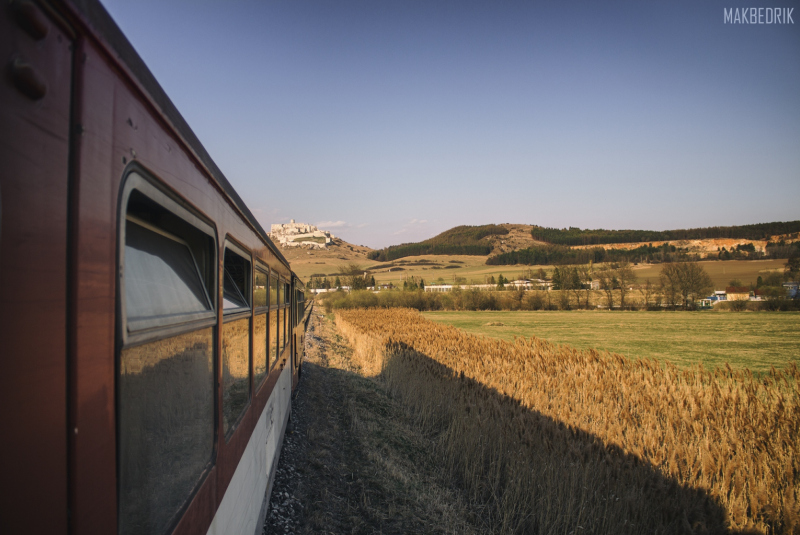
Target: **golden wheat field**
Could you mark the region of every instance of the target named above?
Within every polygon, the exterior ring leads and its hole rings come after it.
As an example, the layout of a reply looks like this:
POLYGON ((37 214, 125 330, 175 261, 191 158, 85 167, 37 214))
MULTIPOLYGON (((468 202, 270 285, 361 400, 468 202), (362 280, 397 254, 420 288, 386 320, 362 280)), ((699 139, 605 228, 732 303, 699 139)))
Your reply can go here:
POLYGON ((619 355, 554 345, 536 338, 507 341, 474 336, 449 326, 434 323, 409 309, 358 309, 337 311, 336 324, 353 346, 363 369, 385 380, 391 392, 408 406, 423 427, 436 437, 444 467, 464 485, 476 507, 482 508, 495 533, 800 533, 800 390, 797 364, 757 379, 747 371, 683 369, 646 360, 629 360, 619 355))

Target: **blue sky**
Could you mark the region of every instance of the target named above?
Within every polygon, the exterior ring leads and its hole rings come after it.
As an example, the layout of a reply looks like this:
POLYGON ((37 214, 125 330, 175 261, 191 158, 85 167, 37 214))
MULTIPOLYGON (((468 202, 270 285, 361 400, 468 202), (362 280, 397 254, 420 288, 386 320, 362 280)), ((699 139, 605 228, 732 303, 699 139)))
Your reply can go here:
POLYGON ((424 239, 457 225, 511 222, 557 227, 667 229, 800 219, 800 2, 723 0, 599 2, 398 0, 318 1, 102 0, 104 4, 233 185, 265 227, 292 219, 317 224, 354 243, 377 247, 424 239), (792 7, 795 24, 771 25, 724 24, 725 7, 792 7))

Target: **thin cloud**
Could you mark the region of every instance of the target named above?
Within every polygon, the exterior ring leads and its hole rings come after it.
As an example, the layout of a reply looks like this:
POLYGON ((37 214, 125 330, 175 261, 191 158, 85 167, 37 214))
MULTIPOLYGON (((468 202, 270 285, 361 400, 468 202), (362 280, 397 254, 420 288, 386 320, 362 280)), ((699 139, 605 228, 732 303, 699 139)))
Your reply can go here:
POLYGON ((348 228, 351 226, 344 221, 325 221, 317 223, 317 227, 321 229, 338 228, 348 228))
POLYGON ((414 218, 407 223, 399 230, 393 233, 393 235, 398 235, 406 233, 412 231, 417 230, 419 227, 427 224, 429 220, 422 220, 414 218))

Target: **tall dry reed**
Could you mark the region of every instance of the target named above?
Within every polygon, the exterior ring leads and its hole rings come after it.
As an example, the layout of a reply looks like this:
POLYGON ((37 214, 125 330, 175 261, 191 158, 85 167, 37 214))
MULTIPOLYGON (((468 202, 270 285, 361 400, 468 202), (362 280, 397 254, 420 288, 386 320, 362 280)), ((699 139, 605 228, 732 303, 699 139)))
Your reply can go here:
POLYGON ((459 478, 479 506, 484 507, 487 526, 498 532, 577 533, 718 533, 740 530, 767 533, 800 533, 800 391, 797 365, 757 380, 749 371, 682 369, 649 360, 630 360, 620 355, 578 350, 533 338, 508 342, 471 335, 452 327, 433 323, 409 309, 338 310, 336 323, 355 348, 364 369, 383 376, 393 392, 410 406, 423 426, 438 437, 444 466, 459 478))

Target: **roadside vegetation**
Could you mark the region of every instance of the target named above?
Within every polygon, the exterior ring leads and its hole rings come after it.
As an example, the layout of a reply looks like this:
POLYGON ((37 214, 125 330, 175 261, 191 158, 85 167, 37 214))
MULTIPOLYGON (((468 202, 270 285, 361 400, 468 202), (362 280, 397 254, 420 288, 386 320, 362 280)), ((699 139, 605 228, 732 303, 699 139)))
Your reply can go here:
POLYGON ((352 356, 364 374, 380 377, 394 398, 407 406, 435 445, 442 469, 458 479, 475 508, 486 519, 488 531, 500 533, 714 533, 743 530, 758 533, 795 533, 800 523, 800 372, 796 365, 757 379, 747 370, 664 367, 651 360, 630 360, 619 355, 555 345, 534 337, 509 342, 475 336, 452 327, 427 321, 416 311, 405 309, 337 310, 336 325, 355 350, 352 356))

